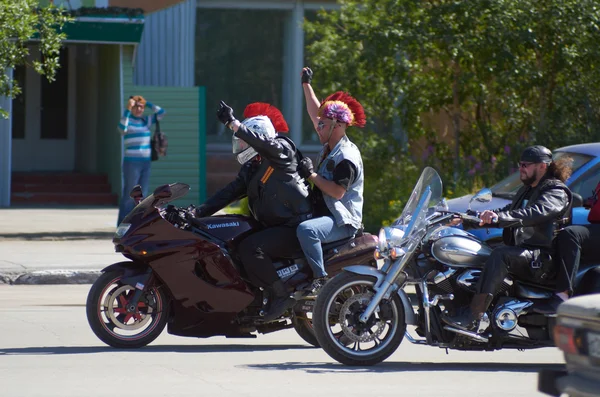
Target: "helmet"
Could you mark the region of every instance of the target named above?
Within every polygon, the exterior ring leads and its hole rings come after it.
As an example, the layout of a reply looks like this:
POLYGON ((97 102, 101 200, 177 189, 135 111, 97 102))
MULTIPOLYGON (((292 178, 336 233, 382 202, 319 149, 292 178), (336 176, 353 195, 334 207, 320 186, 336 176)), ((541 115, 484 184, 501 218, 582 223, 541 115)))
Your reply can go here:
MULTIPOLYGON (((277 135, 273 125, 267 116, 258 116, 254 117, 248 118, 241 122, 245 126, 250 130, 258 134, 273 138, 277 135)), ((233 154, 235 154, 239 163, 243 164, 255 157, 258 153, 243 140, 233 135, 232 140, 232 144, 233 154)))
MULTIPOLYGON (((241 123, 250 130, 258 134, 272 138, 276 137, 278 132, 289 132, 287 124, 280 111, 275 107, 267 103, 260 102, 256 102, 248 105, 245 109, 243 114, 245 118, 241 123)), ((238 163, 243 164, 255 157, 258 153, 244 141, 233 135, 232 142, 233 153, 237 156, 238 163)))

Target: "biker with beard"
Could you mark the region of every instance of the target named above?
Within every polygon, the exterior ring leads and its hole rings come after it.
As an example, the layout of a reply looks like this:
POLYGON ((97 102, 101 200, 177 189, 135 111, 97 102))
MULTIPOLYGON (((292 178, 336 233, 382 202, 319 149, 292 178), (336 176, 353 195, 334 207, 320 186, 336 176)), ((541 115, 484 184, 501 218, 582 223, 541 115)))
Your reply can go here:
POLYGON ((295 303, 276 271, 270 258, 283 257, 301 250, 296 234, 297 225, 313 216, 312 205, 307 184, 299 176, 297 171, 300 154, 292 140, 276 132, 288 132, 288 127, 280 111, 273 106, 265 103, 255 103, 248 105, 244 111, 245 119, 241 122, 234 117, 233 109, 221 101, 217 113, 218 120, 234 132, 232 139, 233 152, 242 166, 236 179, 211 197, 203 204, 196 209, 196 216, 201 217, 209 216, 233 202, 247 196, 251 215, 265 228, 244 239, 238 246, 238 253, 250 280, 254 285, 268 289, 272 298, 268 311, 264 317, 264 321, 272 321, 280 316, 295 303))
MULTIPOLYGON (((481 222, 477 224, 465 224, 465 229, 478 226, 503 228, 503 240, 505 245, 495 248, 486 262, 477 285, 475 294, 468 309, 452 317, 443 316, 443 321, 452 326, 469 331, 476 329, 507 275, 511 274, 518 279, 533 281, 540 284, 548 282, 553 272, 551 256, 554 239, 559 228, 570 222, 572 199, 572 193, 564 183, 571 174, 571 158, 564 158, 554 161, 550 150, 543 146, 530 146, 523 151, 519 164, 520 176, 523 185, 516 194, 511 204, 501 209, 483 211, 480 215, 481 222)), ((547 304, 555 309, 564 299, 556 293, 547 304)), ((456 219, 453 224, 459 224, 462 220, 456 219)), ((541 308, 540 312, 547 312, 547 308, 541 308)), ((535 304, 531 309, 536 310, 535 304)))

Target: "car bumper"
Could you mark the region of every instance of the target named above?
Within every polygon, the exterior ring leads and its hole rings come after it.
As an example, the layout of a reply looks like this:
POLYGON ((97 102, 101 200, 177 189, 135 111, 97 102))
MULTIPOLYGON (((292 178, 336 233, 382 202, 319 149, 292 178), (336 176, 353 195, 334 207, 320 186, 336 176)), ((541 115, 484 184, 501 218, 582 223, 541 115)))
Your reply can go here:
POLYGON ((600 379, 596 380, 591 380, 563 370, 543 370, 539 372, 538 381, 538 391, 551 396, 559 396, 565 392, 570 397, 596 397, 600 396, 600 379))

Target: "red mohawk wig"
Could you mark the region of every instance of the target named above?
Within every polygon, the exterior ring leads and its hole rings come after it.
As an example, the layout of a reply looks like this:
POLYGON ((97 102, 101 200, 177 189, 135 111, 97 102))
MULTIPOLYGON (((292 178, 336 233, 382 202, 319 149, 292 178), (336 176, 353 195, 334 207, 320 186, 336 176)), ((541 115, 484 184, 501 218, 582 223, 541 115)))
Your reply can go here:
POLYGON ((276 132, 283 133, 289 132, 289 128, 280 110, 273 106, 267 103, 259 102, 248 104, 243 113, 243 116, 245 119, 258 116, 267 116, 271 121, 274 127, 276 132))
POLYGON ((366 123, 366 117, 362 105, 354 98, 347 93, 341 91, 337 91, 326 98, 321 104, 318 111, 318 116, 333 119, 347 124, 350 126, 364 127, 366 123))

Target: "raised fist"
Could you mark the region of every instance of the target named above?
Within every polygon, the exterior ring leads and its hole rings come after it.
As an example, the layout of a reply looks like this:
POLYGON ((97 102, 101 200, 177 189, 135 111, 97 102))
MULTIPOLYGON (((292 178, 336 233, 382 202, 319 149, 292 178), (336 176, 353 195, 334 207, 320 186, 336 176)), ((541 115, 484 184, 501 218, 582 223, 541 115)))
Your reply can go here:
POLYGON ((223 101, 220 101, 219 107, 217 111, 217 116, 220 122, 227 126, 229 123, 235 120, 235 118, 233 114, 233 109, 229 106, 223 101))
POLYGON ((301 78, 302 84, 307 83, 305 84, 310 84, 312 80, 313 76, 313 72, 309 67, 305 67, 302 71, 301 78))

